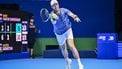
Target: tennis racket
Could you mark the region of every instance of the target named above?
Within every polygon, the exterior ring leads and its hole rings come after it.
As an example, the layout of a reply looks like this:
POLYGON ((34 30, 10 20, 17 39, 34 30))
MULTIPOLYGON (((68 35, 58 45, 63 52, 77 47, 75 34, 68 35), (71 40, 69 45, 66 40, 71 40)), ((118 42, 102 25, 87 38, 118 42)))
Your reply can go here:
POLYGON ((48 10, 46 8, 42 8, 40 11, 41 20, 44 22, 46 22, 50 19, 50 15, 48 10))

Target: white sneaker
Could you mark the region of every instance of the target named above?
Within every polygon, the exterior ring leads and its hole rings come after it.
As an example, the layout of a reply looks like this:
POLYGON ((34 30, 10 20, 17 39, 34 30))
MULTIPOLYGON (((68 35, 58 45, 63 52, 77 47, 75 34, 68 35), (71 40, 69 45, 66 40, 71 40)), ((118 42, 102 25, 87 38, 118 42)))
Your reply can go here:
POLYGON ((71 69, 71 66, 72 60, 70 59, 67 60, 66 69, 71 69))
POLYGON ((79 65, 79 69, 84 69, 84 67, 81 63, 81 65, 79 65))

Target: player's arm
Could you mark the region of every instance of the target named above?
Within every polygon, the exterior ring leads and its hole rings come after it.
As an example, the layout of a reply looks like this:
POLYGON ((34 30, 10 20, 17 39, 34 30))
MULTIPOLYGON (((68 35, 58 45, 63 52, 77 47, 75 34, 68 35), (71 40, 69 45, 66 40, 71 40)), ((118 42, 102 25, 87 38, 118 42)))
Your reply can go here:
POLYGON ((70 12, 67 14, 75 20, 73 21, 80 22, 81 22, 80 18, 75 14, 71 12, 70 12))

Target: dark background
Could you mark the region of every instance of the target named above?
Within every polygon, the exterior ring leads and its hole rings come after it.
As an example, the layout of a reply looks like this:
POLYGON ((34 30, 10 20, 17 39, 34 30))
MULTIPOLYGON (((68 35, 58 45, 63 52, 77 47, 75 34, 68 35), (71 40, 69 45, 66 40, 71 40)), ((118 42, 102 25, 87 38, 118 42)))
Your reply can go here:
POLYGON ((120 0, 115 0, 115 30, 118 34, 118 37, 121 42, 122 40, 122 1, 120 0))
MULTIPOLYGON (((122 16, 122 1, 120 0, 58 0, 60 5, 60 7, 64 7, 67 8, 76 14, 80 17, 82 21, 81 23, 77 23, 72 20, 74 19, 71 19, 72 23, 73 32, 75 37, 96 37, 97 33, 118 33, 119 37, 119 40, 122 40, 121 34, 122 30, 122 23, 121 25, 122 19, 121 20, 122 16)), ((45 7, 46 8, 51 12, 50 4, 50 0, 1 0, 0 3, 1 4, 18 4, 21 10, 27 11, 34 14, 35 18, 35 22, 36 24, 37 30, 40 30, 40 33, 37 34, 37 38, 43 37, 47 37, 51 38, 56 36, 54 34, 53 32, 53 28, 51 22, 50 24, 50 20, 48 23, 43 23, 40 18, 39 12, 41 8, 45 7)))

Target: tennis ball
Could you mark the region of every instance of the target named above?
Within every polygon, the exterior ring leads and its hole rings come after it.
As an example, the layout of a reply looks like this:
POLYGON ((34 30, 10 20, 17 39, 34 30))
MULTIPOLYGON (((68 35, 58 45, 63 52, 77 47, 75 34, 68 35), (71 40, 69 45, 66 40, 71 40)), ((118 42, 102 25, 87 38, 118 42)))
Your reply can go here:
POLYGON ((58 18, 58 16, 54 13, 52 13, 51 17, 52 15, 52 19, 57 20, 58 18))

